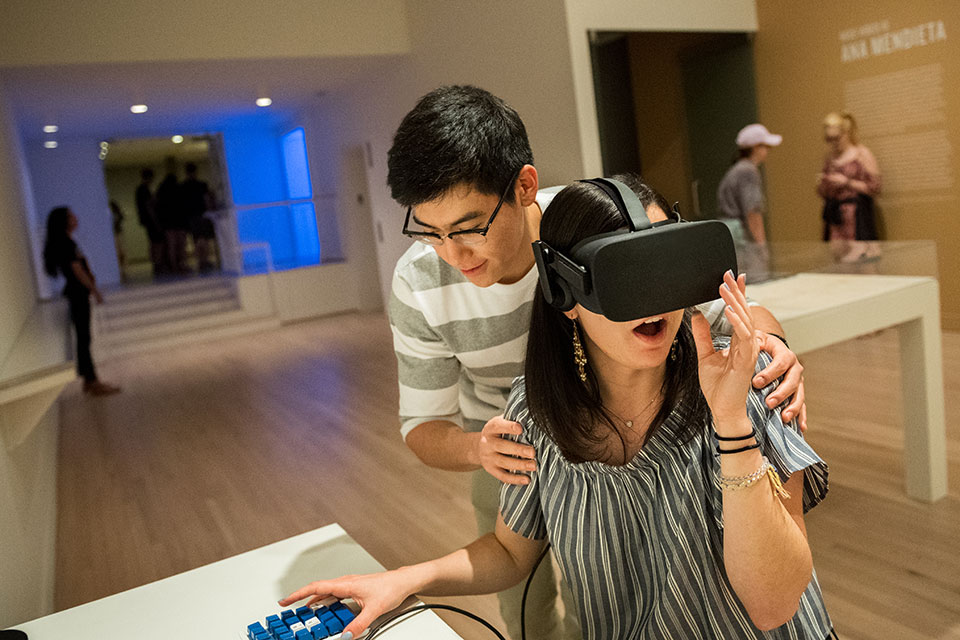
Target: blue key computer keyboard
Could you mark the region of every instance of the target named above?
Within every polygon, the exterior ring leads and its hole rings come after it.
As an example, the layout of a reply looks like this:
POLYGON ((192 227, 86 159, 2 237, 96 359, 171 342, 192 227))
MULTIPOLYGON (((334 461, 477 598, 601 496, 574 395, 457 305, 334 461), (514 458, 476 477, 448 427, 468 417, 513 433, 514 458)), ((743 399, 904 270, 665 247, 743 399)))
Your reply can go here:
POLYGON ((249 625, 245 637, 249 640, 319 640, 323 639, 338 640, 343 629, 355 618, 355 613, 343 603, 337 600, 327 600, 312 606, 303 606, 295 610, 284 610, 277 614, 267 616, 264 621, 257 621, 249 625))

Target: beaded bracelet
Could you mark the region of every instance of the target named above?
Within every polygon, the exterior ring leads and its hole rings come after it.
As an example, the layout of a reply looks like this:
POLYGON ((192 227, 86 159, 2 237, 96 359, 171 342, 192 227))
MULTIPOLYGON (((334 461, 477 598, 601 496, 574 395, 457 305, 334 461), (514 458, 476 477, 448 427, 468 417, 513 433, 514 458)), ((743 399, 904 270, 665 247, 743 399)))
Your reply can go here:
POLYGON ((789 499, 790 495, 783 487, 782 483, 775 469, 769 462, 767 458, 763 456, 763 461, 760 467, 752 473, 743 476, 729 477, 720 475, 719 482, 721 488, 733 490, 744 489, 756 484, 762 477, 767 476, 775 493, 783 498, 789 499))
POLYGON ((750 474, 741 476, 731 477, 725 476, 721 474, 719 479, 721 488, 728 489, 741 489, 749 487, 756 483, 766 474, 769 463, 765 456, 762 463, 758 469, 750 474))

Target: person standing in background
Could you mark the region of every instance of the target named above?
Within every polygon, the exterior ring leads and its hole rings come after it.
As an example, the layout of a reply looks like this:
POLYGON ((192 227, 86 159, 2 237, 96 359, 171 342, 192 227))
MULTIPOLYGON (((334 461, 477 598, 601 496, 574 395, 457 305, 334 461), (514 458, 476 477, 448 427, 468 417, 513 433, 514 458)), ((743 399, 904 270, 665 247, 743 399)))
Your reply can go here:
POLYGON ((206 182, 199 180, 197 176, 197 165, 191 162, 185 165, 186 178, 180 186, 181 202, 188 220, 190 232, 193 239, 197 267, 200 272, 204 272, 212 270, 214 266, 210 259, 211 244, 215 237, 213 221, 204 216, 206 212, 213 208, 212 195, 206 182))
POLYGON ((138 219, 147 234, 150 247, 150 258, 153 268, 154 276, 164 273, 167 269, 165 235, 158 221, 155 209, 155 201, 151 186, 154 176, 153 172, 149 167, 141 170, 141 182, 135 193, 135 197, 138 219))
POLYGON ((83 254, 71 235, 78 225, 78 219, 68 207, 62 206, 53 209, 48 215, 47 232, 43 254, 45 271, 52 277, 62 274, 67 279, 63 294, 68 300, 70 316, 76 335, 76 366, 78 375, 84 378, 83 391, 91 395, 102 396, 118 393, 120 388, 100 381, 95 369, 90 350, 91 337, 90 332, 91 319, 90 298, 91 294, 99 305, 103 303, 103 297, 96 285, 96 281, 83 254))
POLYGON ((737 135, 738 157, 723 177, 718 188, 717 199, 721 219, 729 226, 737 248, 739 270, 746 273, 750 282, 762 279, 768 269, 769 255, 763 217, 766 211, 766 202, 762 175, 759 168, 767 158, 770 147, 781 145, 782 136, 770 133, 764 125, 755 123, 742 128, 737 135))
POLYGON ((188 221, 181 201, 181 197, 174 158, 166 159, 167 174, 158 187, 156 195, 155 208, 158 220, 165 234, 168 264, 172 273, 185 273, 187 269, 185 260, 186 254, 186 241, 188 225, 188 221))
POLYGON ((822 215, 824 223, 823 241, 831 243, 835 254, 841 262, 855 262, 861 260, 878 258, 880 253, 874 213, 874 198, 880 192, 881 182, 879 167, 875 157, 869 149, 858 142, 856 121, 850 113, 829 113, 824 120, 824 139, 828 146, 822 170, 818 177, 817 192, 824 200, 822 215))
POLYGON ((123 244, 123 225, 125 216, 119 205, 115 200, 111 199, 109 202, 112 216, 112 225, 115 243, 115 247, 121 278, 126 280, 126 256, 123 244))

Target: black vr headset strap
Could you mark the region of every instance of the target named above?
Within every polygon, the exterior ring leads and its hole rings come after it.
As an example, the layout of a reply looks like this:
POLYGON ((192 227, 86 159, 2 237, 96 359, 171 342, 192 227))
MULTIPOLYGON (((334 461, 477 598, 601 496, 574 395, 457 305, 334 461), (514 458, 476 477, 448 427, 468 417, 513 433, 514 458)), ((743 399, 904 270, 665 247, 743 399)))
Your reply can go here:
POLYGON ((605 192, 615 203, 627 222, 631 231, 639 231, 651 228, 651 223, 640 200, 628 186, 619 181, 607 178, 596 178, 579 181, 595 185, 605 192))

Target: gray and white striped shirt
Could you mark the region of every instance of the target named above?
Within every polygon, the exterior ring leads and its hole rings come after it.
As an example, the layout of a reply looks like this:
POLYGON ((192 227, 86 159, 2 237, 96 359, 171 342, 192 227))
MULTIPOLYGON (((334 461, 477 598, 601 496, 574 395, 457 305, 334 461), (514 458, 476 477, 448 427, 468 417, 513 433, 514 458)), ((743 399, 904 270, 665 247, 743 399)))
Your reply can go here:
MULTIPOLYGON (((707 425, 687 445, 675 445, 675 436, 687 412, 683 402, 630 462, 618 467, 597 462, 571 463, 565 459, 554 441, 535 423, 527 408, 523 377, 515 380, 505 415, 523 426, 522 440, 535 447, 537 468, 528 485, 502 485, 500 507, 506 525, 522 536, 535 539, 548 538, 578 607, 585 639, 670 639, 739 640, 759 638, 824 640, 832 628, 815 574, 800 601, 798 612, 785 625, 765 633, 756 628, 730 585, 724 569, 722 499, 719 483, 719 456, 707 425)), ((762 402, 774 385, 749 394, 748 413, 757 430, 763 453, 785 481, 794 472, 804 472, 804 512, 819 503, 827 493, 827 466, 801 436, 795 422, 783 426, 779 408, 771 411, 762 402)), ((762 352, 758 369, 770 359, 762 352)))

